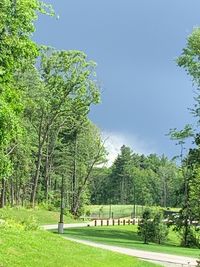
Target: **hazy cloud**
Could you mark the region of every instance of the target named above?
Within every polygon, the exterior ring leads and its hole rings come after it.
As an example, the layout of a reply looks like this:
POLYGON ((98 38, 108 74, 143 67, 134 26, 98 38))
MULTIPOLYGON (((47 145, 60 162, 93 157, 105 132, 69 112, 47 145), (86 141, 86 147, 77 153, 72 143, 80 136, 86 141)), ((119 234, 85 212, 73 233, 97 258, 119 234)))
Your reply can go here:
POLYGON ((134 152, 139 154, 143 154, 147 155, 151 153, 156 153, 155 149, 152 149, 152 145, 135 135, 130 135, 125 133, 121 133, 105 131, 102 134, 104 140, 106 140, 105 143, 106 150, 108 151, 108 164, 109 166, 113 163, 117 156, 120 151, 120 148, 124 145, 129 146, 132 150, 134 152))

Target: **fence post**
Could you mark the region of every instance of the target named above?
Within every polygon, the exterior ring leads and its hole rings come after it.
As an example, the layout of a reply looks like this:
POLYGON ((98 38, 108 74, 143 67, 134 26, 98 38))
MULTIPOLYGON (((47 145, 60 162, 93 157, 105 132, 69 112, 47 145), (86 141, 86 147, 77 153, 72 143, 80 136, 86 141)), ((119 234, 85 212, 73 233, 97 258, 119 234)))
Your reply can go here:
POLYGON ((124 226, 126 222, 124 218, 123 223, 124 226))
POLYGON ((118 219, 118 225, 120 225, 120 219, 118 219))
POLYGON ((94 226, 97 226, 97 220, 94 221, 94 226))
POLYGON ((107 226, 109 226, 109 220, 107 220, 107 226))
POLYGON ((101 220, 101 226, 103 226, 103 220, 101 220))
POLYGON ((113 227, 115 224, 115 220, 113 218, 112 224, 113 222, 113 227))

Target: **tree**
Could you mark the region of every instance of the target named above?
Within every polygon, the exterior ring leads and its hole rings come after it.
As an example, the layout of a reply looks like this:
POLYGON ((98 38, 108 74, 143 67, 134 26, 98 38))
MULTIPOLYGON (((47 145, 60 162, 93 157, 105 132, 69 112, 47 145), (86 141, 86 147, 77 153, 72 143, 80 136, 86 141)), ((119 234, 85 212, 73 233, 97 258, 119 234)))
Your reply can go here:
POLYGON ((159 244, 160 244, 167 239, 168 234, 169 232, 167 226, 163 221, 163 212, 159 211, 154 215, 153 221, 154 237, 154 241, 159 244))
MULTIPOLYGON (((79 134, 77 145, 77 163, 76 161, 77 166, 76 171, 77 171, 76 175, 77 180, 76 185, 78 186, 73 186, 74 190, 74 194, 73 199, 71 210, 73 215, 77 216, 79 210, 84 203, 83 193, 87 191, 89 195, 89 190, 88 186, 94 178, 93 177, 93 170, 105 162, 105 151, 104 144, 101 138, 101 133, 100 135, 99 129, 90 122, 88 122, 79 134), (82 197, 82 202, 81 200, 82 197)), ((73 173, 74 175, 74 168, 73 173)))
MULTIPOLYGON (((38 54, 38 46, 32 41, 31 36, 35 29, 34 26, 34 22, 37 18, 37 11, 45 13, 45 8, 48 6, 37 0, 29 2, 25 0, 20 1, 12 0, 2 0, 0 6, 0 15, 1 19, 0 24, 0 52, 1 50, 0 59, 0 159, 2 163, 0 172, 0 176, 2 183, 2 195, 5 194, 5 185, 11 170, 12 165, 10 159, 10 155, 16 147, 15 141, 18 137, 21 130, 20 120, 20 116, 23 110, 23 105, 21 101, 21 93, 20 88, 16 86, 14 75, 17 69, 21 68, 22 69, 25 63, 29 62, 30 65, 33 65, 38 54)), ((1 198, 1 206, 4 206, 3 196, 1 198)))
POLYGON ((31 34, 35 31, 34 22, 37 18, 38 12, 46 13, 46 7, 50 8, 50 13, 53 13, 51 7, 46 5, 38 0, 34 0, 30 1, 23 0, 19 1, 15 0, 1 0, 0 13, 1 20, 0 25, 0 49, 1 53, 0 58, 0 78, 1 84, 10 83, 13 77, 14 72, 28 61, 33 63, 34 65, 36 57, 39 55, 38 45, 31 39, 31 34))
MULTIPOLYGON (((77 119, 78 124, 82 124, 88 114, 90 105, 99 101, 99 92, 93 77, 95 64, 90 61, 86 62, 86 56, 84 53, 77 51, 56 51, 52 49, 48 49, 41 55, 40 70, 38 74, 38 91, 35 96, 36 104, 32 110, 26 112, 30 115, 29 120, 33 123, 33 127, 36 128, 38 139, 37 152, 36 171, 33 180, 33 185, 31 197, 32 206, 34 206, 42 159, 44 147, 55 124, 58 130, 63 123, 70 124, 70 120, 74 121, 74 113, 77 119)), ((28 92, 29 96, 31 93, 29 90, 28 92)), ((30 90, 33 87, 29 87, 30 90)), ((36 92, 34 87, 33 90, 36 92)))
POLYGON ((125 145, 121 147, 121 149, 120 154, 119 154, 114 163, 112 168, 112 172, 110 178, 110 188, 111 192, 110 197, 110 201, 117 204, 127 204, 128 202, 129 197, 130 193, 129 191, 132 187, 131 169, 132 161, 132 153, 129 147, 126 147, 125 145))
POLYGON ((142 238, 143 239, 145 244, 148 244, 151 240, 151 242, 155 242, 159 244, 160 244, 165 240, 167 239, 168 231, 167 225, 163 222, 163 216, 162 211, 158 211, 153 214, 150 210, 151 209, 147 209, 143 212, 142 216, 142 220, 139 222, 138 227, 138 233, 142 238))
MULTIPOLYGON (((181 131, 172 130, 170 134, 172 139, 178 140, 178 144, 181 145, 181 155, 182 171, 184 178, 184 184, 183 188, 184 192, 184 199, 181 210, 180 215, 176 223, 177 228, 182 235, 182 246, 189 246, 194 245, 196 239, 194 236, 193 228, 191 224, 195 216, 195 213, 193 207, 197 205, 196 201, 199 196, 195 197, 198 193, 193 189, 194 182, 198 176, 196 173, 196 169, 199 165, 198 158, 193 157, 194 155, 198 156, 198 149, 190 149, 188 154, 183 160, 183 146, 185 142, 185 138, 190 137, 194 137, 194 134, 192 132, 191 126, 186 125, 184 129, 181 131)), ((193 84, 197 86, 197 93, 195 98, 196 102, 194 107, 192 111, 193 115, 197 118, 199 124, 200 99, 199 95, 200 77, 200 46, 199 42, 200 38, 200 29, 196 28, 188 38, 186 48, 184 48, 181 56, 177 60, 178 65, 186 70, 187 74, 191 76, 193 81, 193 84)), ((195 142, 199 138, 195 138, 195 142)))
POLYGON ((142 218, 138 224, 138 235, 141 236, 144 242, 144 244, 148 244, 151 240, 152 241, 154 234, 154 229, 153 224, 151 211, 148 209, 147 209, 143 212, 142 217, 142 218))

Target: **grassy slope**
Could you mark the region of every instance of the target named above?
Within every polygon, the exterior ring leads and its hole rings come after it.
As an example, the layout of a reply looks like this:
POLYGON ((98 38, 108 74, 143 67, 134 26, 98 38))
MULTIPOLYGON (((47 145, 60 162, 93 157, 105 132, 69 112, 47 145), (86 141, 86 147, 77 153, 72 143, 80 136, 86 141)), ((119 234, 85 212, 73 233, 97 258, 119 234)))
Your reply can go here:
MULTIPOLYGON (((59 220, 59 212, 52 211, 48 211, 43 209, 34 209, 16 208, 7 208, 3 209, 0 209, 0 218, 12 218, 17 221, 29 220, 27 219, 30 217, 34 217, 39 224, 57 224, 59 220)), ((72 219, 72 218, 64 216, 64 222, 67 223, 71 223, 76 221, 72 219)))
POLYGON ((0 228, 0 267, 39 267, 37 266, 45 267, 98 267, 96 266, 107 267, 115 266, 122 267, 152 267, 157 265, 141 261, 132 257, 103 250, 83 245, 68 241, 57 235, 43 231, 27 231, 21 230, 0 228))
POLYGON ((200 253, 200 250, 198 249, 183 248, 178 246, 179 242, 178 236, 172 231, 170 231, 169 238, 163 245, 159 245, 152 243, 145 245, 137 234, 137 225, 132 226, 121 226, 97 227, 69 229, 65 230, 65 234, 72 237, 85 240, 89 240, 98 242, 106 244, 114 245, 124 247, 134 248, 149 251, 159 252, 179 255, 186 256, 195 257, 199 257, 200 253))

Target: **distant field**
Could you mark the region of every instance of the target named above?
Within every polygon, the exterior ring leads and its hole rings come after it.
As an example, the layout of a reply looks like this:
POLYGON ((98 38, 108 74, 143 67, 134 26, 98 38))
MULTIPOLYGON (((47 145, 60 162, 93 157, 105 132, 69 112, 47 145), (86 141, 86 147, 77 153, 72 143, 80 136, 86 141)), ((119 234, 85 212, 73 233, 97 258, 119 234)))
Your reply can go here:
POLYGON ((179 246, 180 242, 180 238, 175 232, 171 230, 169 234, 169 238, 164 244, 160 245, 153 243, 149 243, 148 245, 144 244, 140 237, 138 236, 137 231, 137 225, 129 225, 131 226, 125 225, 127 226, 103 226, 83 228, 73 228, 65 230, 65 235, 71 237, 84 240, 88 240, 105 244, 113 245, 123 247, 134 248, 148 251, 157 252, 167 253, 172 254, 192 257, 199 258, 200 254, 200 249, 184 248, 179 246))
MULTIPOLYGON (((102 219, 108 218, 113 215, 114 218, 131 217, 131 216, 134 212, 134 206, 132 205, 90 205, 86 207, 86 211, 89 211, 91 217, 94 218, 104 218, 102 219)), ((140 217, 146 207, 144 206, 136 205, 136 217, 140 217)), ((159 208, 160 207, 150 207, 150 209, 155 210, 159 208)), ((177 207, 172 209, 169 210, 171 210, 178 211, 177 207)))
MULTIPOLYGON (((5 209, 0 209, 0 218, 11 218, 17 221, 20 221, 27 220, 30 218, 34 217, 38 223, 39 224, 57 224, 59 220, 59 212, 52 211, 48 211, 43 209, 37 209, 39 208, 34 209, 18 208, 3 208, 5 209)), ((70 217, 64 216, 64 222, 67 223, 71 223, 75 221, 74 219, 70 217)))
POLYGON ((18 228, 12 228, 5 229, 0 226, 0 266, 3 267, 71 267, 109 267, 113 266, 122 267, 154 267, 159 266, 152 263, 144 262, 133 257, 128 256, 116 253, 79 244, 66 240, 59 236, 45 231, 25 231, 18 228))

